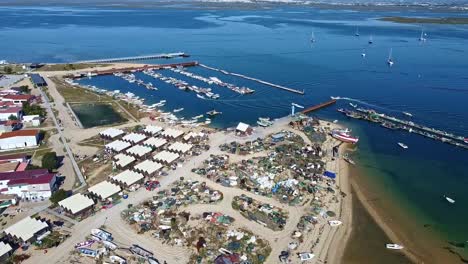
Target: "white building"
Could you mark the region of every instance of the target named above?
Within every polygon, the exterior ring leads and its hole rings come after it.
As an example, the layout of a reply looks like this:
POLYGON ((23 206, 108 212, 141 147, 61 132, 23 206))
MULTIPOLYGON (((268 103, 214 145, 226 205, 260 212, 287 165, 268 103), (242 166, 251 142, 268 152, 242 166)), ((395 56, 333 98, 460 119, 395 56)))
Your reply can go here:
POLYGON ((18 241, 22 242, 33 241, 41 234, 46 232, 50 228, 46 222, 32 218, 29 216, 11 226, 5 229, 4 232, 6 235, 18 241))
POLYGON ((56 175, 52 173, 49 173, 47 169, 38 169, 32 170, 0 173, 0 194, 13 194, 21 198, 32 200, 41 199, 45 199, 49 198, 56 189, 56 175))
POLYGON ((6 108, 0 108, 0 121, 4 121, 9 120, 10 116, 14 116, 17 120, 20 120, 22 116, 22 107, 8 107, 6 108))
POLYGON ((39 138, 39 130, 17 130, 19 131, 5 132, 0 135, 0 150, 5 150, 22 148, 31 147, 37 147, 39 138))
POLYGON ((87 209, 92 207, 94 204, 94 200, 80 193, 78 193, 63 200, 58 203, 58 204, 68 212, 69 212, 74 215, 75 215, 87 209))

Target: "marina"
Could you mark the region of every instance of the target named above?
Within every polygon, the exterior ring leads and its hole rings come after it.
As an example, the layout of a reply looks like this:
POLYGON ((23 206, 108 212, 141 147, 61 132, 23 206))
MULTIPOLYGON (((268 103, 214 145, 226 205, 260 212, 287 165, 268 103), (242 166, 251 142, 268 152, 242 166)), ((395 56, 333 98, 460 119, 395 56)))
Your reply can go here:
POLYGON ((213 71, 220 72, 226 75, 230 75, 242 78, 260 83, 265 85, 283 90, 294 93, 304 95, 305 93, 303 89, 302 91, 287 87, 280 85, 275 84, 268 82, 255 78, 236 73, 230 72, 212 67, 202 64, 198 65, 202 67, 213 71))

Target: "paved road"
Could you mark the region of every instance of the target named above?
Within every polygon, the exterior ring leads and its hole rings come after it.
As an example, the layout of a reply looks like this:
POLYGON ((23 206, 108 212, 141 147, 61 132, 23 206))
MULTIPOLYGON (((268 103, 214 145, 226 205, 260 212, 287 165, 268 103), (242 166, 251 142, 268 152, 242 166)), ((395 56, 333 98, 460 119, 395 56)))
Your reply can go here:
MULTIPOLYGON (((74 172, 81 184, 79 188, 86 186, 86 182, 84 177, 74 158, 73 152, 71 150, 68 144, 66 139, 63 134, 60 126, 50 104, 49 100, 47 96, 44 92, 41 87, 37 87, 40 92, 46 106, 49 114, 52 118, 59 135, 62 143, 73 167, 74 172)), ((55 85, 51 80, 44 76, 42 76, 50 86, 54 86, 53 88, 55 89, 55 85)))

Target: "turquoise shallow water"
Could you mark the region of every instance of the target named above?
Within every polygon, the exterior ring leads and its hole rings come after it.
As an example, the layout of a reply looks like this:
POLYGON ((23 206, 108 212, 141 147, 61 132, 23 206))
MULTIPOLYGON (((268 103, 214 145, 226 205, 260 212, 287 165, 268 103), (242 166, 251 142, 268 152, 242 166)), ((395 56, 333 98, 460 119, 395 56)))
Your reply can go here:
MULTIPOLYGON (((224 114, 214 120, 214 125, 221 127, 233 126, 240 121, 253 123, 261 116, 280 117, 289 113, 291 101, 307 106, 328 100, 331 95, 358 99, 351 102, 400 117, 403 110, 413 113, 414 121, 463 135, 468 135, 468 120, 466 103, 468 99, 467 77, 468 61, 468 27, 464 25, 424 25, 428 40, 425 44, 417 41, 422 28, 418 25, 396 24, 378 21, 377 17, 397 15, 428 16, 466 16, 466 12, 444 14, 420 11, 372 11, 323 10, 311 8, 281 7, 269 10, 175 10, 79 8, 31 8, 0 8, 0 47, 3 59, 18 61, 70 62, 76 60, 166 52, 183 51, 193 55, 188 60, 197 60, 205 64, 259 78, 306 91, 304 97, 243 80, 219 75, 200 68, 190 69, 205 76, 217 76, 223 80, 255 88, 256 93, 250 96, 241 96, 220 88, 212 88, 222 96, 218 101, 199 100, 191 93, 182 92, 171 86, 140 76, 159 87, 159 91, 153 92, 129 84, 112 76, 85 79, 80 82, 112 90, 130 91, 152 103, 163 99, 167 100, 166 110, 184 107, 181 115, 191 117, 215 108, 224 114), (388 68, 385 62, 390 48, 393 48, 394 67, 388 68), (309 38, 313 30, 317 41, 311 45, 309 38), (369 35, 373 35, 374 45, 367 44, 369 35), (358 26, 361 37, 353 36, 358 26), (365 60, 360 56, 363 51, 367 54, 365 60)), ((348 106, 349 100, 340 100, 337 105, 315 113, 319 117, 349 122, 362 139, 356 159, 386 188, 389 195, 396 195, 402 210, 406 210, 422 223, 431 223, 433 229, 448 241, 467 241, 468 201, 468 151, 401 132, 389 131, 375 125, 347 120, 336 112, 336 108, 348 106), (457 200, 451 207, 441 198, 445 194, 457 200), (411 147, 403 152, 395 142, 404 142, 411 147)), ((468 248, 458 250, 460 254, 468 255, 468 248)), ((166 75, 174 74, 165 70, 166 75)))

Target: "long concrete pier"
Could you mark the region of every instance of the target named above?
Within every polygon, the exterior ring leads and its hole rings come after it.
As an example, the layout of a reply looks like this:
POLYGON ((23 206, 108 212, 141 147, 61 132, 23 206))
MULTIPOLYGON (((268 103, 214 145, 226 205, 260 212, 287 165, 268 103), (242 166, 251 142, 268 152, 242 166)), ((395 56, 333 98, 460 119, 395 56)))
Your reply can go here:
POLYGON ((211 67, 203 64, 198 65, 202 67, 213 71, 220 72, 226 75, 230 75, 234 76, 253 81, 272 87, 294 93, 304 95, 304 90, 302 91, 283 86, 264 81, 256 78, 251 77, 236 73, 230 72, 223 70, 211 67))
POLYGON ((183 52, 178 52, 176 53, 171 53, 153 54, 137 56, 126 57, 114 58, 105 58, 101 59, 91 60, 78 61, 77 63, 111 63, 115 62, 136 61, 142 60, 161 59, 168 59, 178 57, 189 57, 189 55, 183 52))

